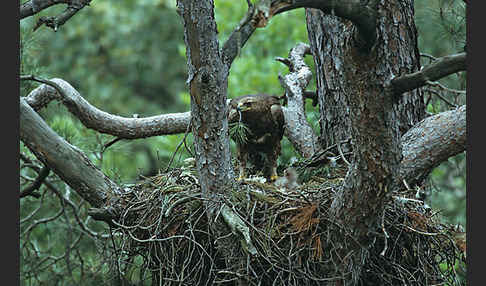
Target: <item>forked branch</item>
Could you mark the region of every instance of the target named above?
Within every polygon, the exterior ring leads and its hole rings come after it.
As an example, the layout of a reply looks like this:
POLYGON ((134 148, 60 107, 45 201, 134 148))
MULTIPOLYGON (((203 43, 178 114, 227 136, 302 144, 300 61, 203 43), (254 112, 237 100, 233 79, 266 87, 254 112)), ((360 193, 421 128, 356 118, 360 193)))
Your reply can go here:
POLYGON ((20 6, 20 20, 25 18, 36 14, 44 9, 57 4, 68 4, 65 10, 59 14, 55 16, 46 17, 44 16, 39 18, 34 28, 34 31, 44 24, 48 27, 52 28, 55 31, 72 17, 80 10, 89 4, 93 0, 31 0, 26 2, 20 6))
POLYGON ((332 14, 352 22, 358 28, 358 43, 364 48, 370 48, 375 42, 376 36, 375 27, 376 29, 377 5, 377 0, 366 1, 352 0, 343 1, 329 0, 325 1, 319 0, 260 0, 253 5, 251 1, 247 1, 248 5, 248 11, 223 46, 222 51, 223 59, 229 71, 232 61, 239 55, 241 49, 256 29, 260 27, 265 27, 273 16, 292 10, 300 8, 313 8, 321 10, 325 13, 332 14))

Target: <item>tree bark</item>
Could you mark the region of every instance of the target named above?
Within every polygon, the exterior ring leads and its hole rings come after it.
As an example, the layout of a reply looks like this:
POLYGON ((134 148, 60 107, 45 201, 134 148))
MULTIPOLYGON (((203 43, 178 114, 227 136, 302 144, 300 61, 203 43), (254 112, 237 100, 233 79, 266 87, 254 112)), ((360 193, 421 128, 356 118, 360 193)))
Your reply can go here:
MULTIPOLYGON (((349 103, 346 94, 356 92, 354 80, 363 80, 358 78, 349 76, 357 69, 366 70, 366 66, 356 66, 359 62, 365 60, 354 57, 350 54, 354 41, 352 35, 355 28, 351 23, 336 16, 326 14, 316 9, 306 9, 308 33, 311 47, 316 67, 317 92, 319 97, 319 105, 321 117, 321 144, 325 147, 347 139, 350 132, 350 117, 354 116, 347 107, 349 103)), ((393 78, 420 70, 419 53, 416 43, 417 39, 416 30, 413 20, 413 5, 410 1, 398 2, 392 1, 388 7, 379 6, 382 14, 378 17, 377 24, 378 33, 377 38, 377 45, 370 56, 375 57, 377 61, 369 60, 369 73, 376 69, 378 81, 373 81, 377 85, 388 84, 393 78), (381 61, 381 68, 377 70, 378 65, 381 61), (385 11, 389 15, 382 15, 385 11), (388 48, 379 48, 384 46, 388 48)), ((393 105, 398 121, 401 135, 425 117, 425 110, 422 91, 414 90, 401 97, 399 103, 393 105)))
MULTIPOLYGON (((237 273, 242 272, 243 266, 246 260, 242 254, 236 233, 232 236, 225 236, 229 229, 223 222, 221 217, 218 221, 219 214, 224 209, 228 210, 221 216, 226 219, 227 215, 232 212, 224 203, 224 196, 228 194, 234 182, 234 175, 231 163, 227 113, 227 80, 230 63, 226 64, 220 52, 216 25, 214 17, 214 4, 212 0, 197 1, 187 0, 178 0, 177 5, 184 22, 184 35, 188 65, 188 82, 191 99, 191 121, 196 161, 202 195, 207 199, 205 206, 211 231, 216 239, 215 248, 225 260, 227 269, 237 273)), ((233 228, 237 226, 226 220, 227 224, 233 228)), ((212 276, 217 280, 216 273, 208 273, 212 276)), ((255 252, 254 247, 251 252, 255 252)), ((245 279, 241 279, 242 284, 245 279)))
POLYGON ((197 169, 198 169, 202 192, 208 197, 213 197, 224 192, 233 176, 230 160, 231 155, 229 147, 228 126, 226 107, 227 95, 227 80, 228 72, 221 58, 217 36, 217 30, 214 15, 214 1, 199 1, 179 0, 177 4, 184 22, 185 30, 185 40, 189 74, 187 80, 191 97, 191 120, 197 169))
POLYGON ((402 137, 403 147, 403 158, 400 167, 400 178, 406 181, 409 186, 420 185, 433 169, 448 158, 466 150, 467 133, 466 118, 466 106, 465 105, 456 109, 438 114, 425 119, 412 128, 402 137))
POLYGON ((314 56, 321 117, 321 144, 326 147, 351 137, 352 161, 342 189, 335 195, 331 208, 331 212, 338 223, 346 227, 353 239, 343 244, 343 256, 349 255, 349 259, 338 267, 338 273, 343 273, 343 280, 352 284, 358 283, 362 267, 366 261, 369 248, 374 240, 375 233, 380 233, 379 227, 384 205, 392 189, 398 186, 397 176, 401 159, 401 146, 400 137, 412 126, 424 117, 425 111, 421 92, 416 89, 396 102, 389 90, 385 88, 394 77, 419 70, 420 66, 415 25, 413 19, 413 1, 380 1, 377 8, 376 35, 376 44, 368 51, 361 49, 354 36, 356 27, 350 22, 333 15, 327 15, 316 9, 307 9, 307 23, 312 52, 314 56))
POLYGON ((120 192, 119 187, 107 177, 86 157, 82 151, 67 142, 56 134, 31 107, 27 104, 23 98, 20 98, 20 138, 24 143, 44 164, 50 168, 65 182, 94 207, 103 207, 110 194, 115 194, 120 192))

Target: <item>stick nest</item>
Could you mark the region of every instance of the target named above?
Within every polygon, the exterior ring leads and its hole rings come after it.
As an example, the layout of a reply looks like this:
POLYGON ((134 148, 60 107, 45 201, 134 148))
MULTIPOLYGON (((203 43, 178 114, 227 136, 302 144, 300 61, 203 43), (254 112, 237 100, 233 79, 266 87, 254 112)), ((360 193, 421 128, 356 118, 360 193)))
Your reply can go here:
MULTIPOLYGON (((333 219, 329 212, 333 197, 342 185, 345 170, 338 167, 332 172, 320 170, 320 174, 310 175, 297 189, 290 191, 262 182, 257 178, 236 184, 223 201, 248 227, 251 240, 257 251, 257 255, 251 255, 245 245, 243 237, 227 226, 219 213, 215 217, 223 227, 223 234, 215 232, 208 222, 205 206, 208 201, 202 198, 195 169, 181 168, 149 178, 135 185, 121 199, 125 207, 116 224, 120 239, 119 269, 126 276, 138 272, 141 279, 152 280, 153 285, 202 285, 243 283, 243 285, 324 285, 335 282, 349 275, 354 276, 351 255, 359 255, 366 260, 357 280, 357 285, 457 285, 461 283, 457 273, 458 265, 465 265, 465 241, 455 227, 442 223, 436 212, 424 207, 423 202, 412 199, 390 199, 368 247, 352 253, 343 253, 354 241, 350 230, 333 219)), ((406 198, 406 192, 394 195, 406 198)))

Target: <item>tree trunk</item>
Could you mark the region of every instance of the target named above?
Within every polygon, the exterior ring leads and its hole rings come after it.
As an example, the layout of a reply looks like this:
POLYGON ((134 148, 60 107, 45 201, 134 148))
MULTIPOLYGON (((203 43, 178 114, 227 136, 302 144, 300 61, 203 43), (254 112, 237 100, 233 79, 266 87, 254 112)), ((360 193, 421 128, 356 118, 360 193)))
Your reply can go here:
MULTIPOLYGON (((224 224, 219 212, 224 208, 223 197, 230 192, 234 176, 231 163, 227 114, 227 99, 228 73, 229 65, 225 64, 219 48, 216 23, 214 17, 214 2, 210 0, 199 1, 185 0, 178 0, 177 5, 184 22, 184 32, 189 73, 187 81, 191 97, 191 120, 196 162, 202 194, 206 199, 206 211, 211 230, 215 238, 215 248, 225 260, 225 268, 229 271, 240 272, 246 259, 239 253, 241 249, 237 239, 232 236, 223 237, 228 233, 229 228, 224 224)), ((207 273, 214 279, 218 279, 217 274, 213 273, 207 273)))
POLYGON ((228 133, 228 123, 226 113, 227 87, 227 80, 228 72, 221 58, 217 36, 217 29, 214 17, 214 1, 192 1, 178 0, 178 7, 184 21, 185 39, 189 73, 187 81, 191 97, 191 120, 197 169, 203 194, 209 198, 224 191, 233 176, 231 166, 231 157, 228 133))
POLYGON ((359 47, 356 27, 350 22, 314 9, 306 9, 308 31, 312 52, 314 56, 321 118, 321 145, 326 146, 351 138, 351 145, 346 147, 346 151, 352 151, 352 162, 343 187, 334 198, 331 211, 337 223, 344 226, 350 236, 342 241, 342 257, 348 257, 338 268, 345 282, 357 283, 361 275, 361 270, 367 258, 369 248, 372 244, 377 233, 381 233, 379 228, 385 202, 389 197, 390 191, 398 186, 398 172, 402 154, 400 137, 412 126, 424 118, 425 110, 421 92, 416 90, 399 98, 385 88, 391 79, 402 74, 416 71, 420 68, 415 25, 413 19, 413 0, 401 1, 377 1, 376 36, 375 44, 368 50, 359 47))
MULTIPOLYGON (((329 146, 349 137, 350 131, 350 117, 354 116, 349 108, 348 94, 358 91, 359 82, 352 81, 360 78, 351 75, 356 72, 371 73, 375 72, 375 80, 367 85, 378 85, 372 89, 377 89, 395 77, 420 70, 419 54, 417 43, 417 33, 413 19, 413 1, 386 1, 387 3, 378 7, 379 11, 377 26, 377 44, 370 53, 368 59, 352 57, 355 28, 350 22, 336 16, 326 14, 316 9, 306 9, 308 34, 316 68, 317 89, 321 117, 321 134, 320 139, 322 146, 329 146), (366 71, 365 60, 371 69, 366 71)), ((399 103, 393 106, 397 117, 401 135, 425 117, 425 109, 422 91, 418 89, 408 93, 401 97, 399 103)))

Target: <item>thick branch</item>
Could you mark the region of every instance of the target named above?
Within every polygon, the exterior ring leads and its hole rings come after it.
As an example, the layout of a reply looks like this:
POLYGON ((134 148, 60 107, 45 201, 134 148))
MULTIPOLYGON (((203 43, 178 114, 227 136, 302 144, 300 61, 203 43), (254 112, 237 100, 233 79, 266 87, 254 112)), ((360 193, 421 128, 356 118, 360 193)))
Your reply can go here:
POLYGON ((222 50, 222 58, 228 70, 234 60, 239 54, 241 49, 256 29, 257 27, 255 19, 254 21, 255 10, 255 6, 249 2, 248 3, 249 6, 246 14, 239 24, 231 34, 224 44, 222 50))
POLYGON ((229 226, 233 234, 237 236, 242 237, 240 241, 243 249, 253 256, 257 254, 257 250, 253 244, 250 234, 248 226, 244 222, 238 215, 238 214, 225 204, 222 206, 221 211, 222 216, 227 225, 229 226))
POLYGON ((426 85, 430 81, 435 81, 454 73, 466 70, 466 53, 464 52, 458 54, 442 57, 435 62, 423 68, 419 71, 414 73, 405 75, 395 78, 391 82, 391 87, 393 90, 394 94, 401 94, 426 85))
POLYGON ((36 14, 42 10, 54 5, 59 4, 68 4, 70 0, 31 0, 21 4, 20 9, 20 19, 24 19, 25 18, 36 14))
POLYGON ((20 139, 36 156, 40 160, 60 177, 65 182, 94 207, 101 207, 104 203, 110 193, 119 192, 118 186, 108 178, 77 148, 67 142, 53 131, 44 121, 27 103, 24 98, 20 98, 20 139))
POLYGON ((368 49, 375 43, 376 37, 377 1, 373 0, 369 1, 351 0, 342 1, 338 0, 288 0, 286 1, 272 1, 272 6, 276 7, 274 14, 278 14, 290 10, 298 8, 313 8, 318 9, 327 14, 331 14, 349 20, 357 27, 359 34, 359 39, 362 43, 362 47, 368 49))
POLYGON ((53 79, 49 81, 58 85, 63 90, 62 94, 58 93, 54 87, 44 84, 33 90, 24 100, 36 111, 46 106, 53 99, 60 100, 68 109, 71 113, 75 116, 87 127, 102 133, 110 134, 121 138, 130 139, 142 138, 154 136, 184 133, 189 125, 191 117, 190 112, 166 114, 156 116, 141 118, 129 118, 113 115, 100 110, 90 104, 68 83, 61 79, 53 79))
POLYGON ((249 0, 249 7, 245 16, 240 23, 231 34, 227 41, 224 43, 222 51, 223 59, 228 69, 233 61, 238 55, 241 49, 253 33, 259 27, 265 27, 272 16, 288 11, 299 8, 314 8, 322 10, 323 12, 335 15, 351 21, 357 26, 359 33, 359 39, 364 47, 370 48, 375 41, 376 35, 375 31, 376 25, 376 1, 365 1, 368 3, 362 3, 358 0, 346 1, 338 1, 300 0, 261 0, 254 5, 249 0))
POLYGON ((403 158, 400 165, 400 176, 411 186, 422 181, 433 169, 448 158, 466 150, 467 133, 466 130, 466 107, 465 105, 453 110, 440 113, 434 116, 428 117, 406 132, 402 138, 403 152, 402 150, 403 158))
POLYGON ((290 51, 288 59, 283 59, 277 58, 277 60, 283 62, 289 66, 290 73, 284 77, 279 76, 281 84, 285 89, 287 100, 287 107, 282 108, 285 118, 285 135, 290 141, 298 152, 305 158, 309 158, 314 154, 322 149, 318 141, 318 137, 314 132, 308 123, 305 116, 305 98, 304 91, 310 81, 312 74, 311 69, 304 63, 304 56, 310 53, 310 47, 304 43, 299 43, 290 51))

